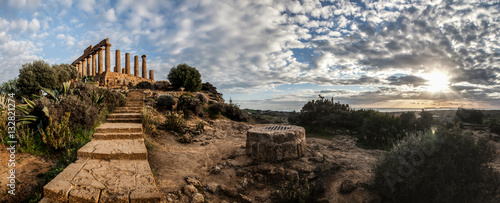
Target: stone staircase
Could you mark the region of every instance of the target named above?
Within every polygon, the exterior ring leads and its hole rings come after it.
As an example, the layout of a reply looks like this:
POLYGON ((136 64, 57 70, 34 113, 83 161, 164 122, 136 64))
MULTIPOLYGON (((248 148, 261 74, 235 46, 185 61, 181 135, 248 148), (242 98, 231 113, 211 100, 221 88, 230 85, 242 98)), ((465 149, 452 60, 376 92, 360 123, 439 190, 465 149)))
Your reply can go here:
POLYGON ((40 202, 46 203, 51 202, 160 202, 160 194, 155 184, 152 172, 147 159, 147 150, 144 143, 142 125, 142 116, 141 112, 145 95, 139 92, 129 92, 127 96, 127 102, 125 107, 118 107, 113 114, 109 115, 107 121, 98 127, 91 141, 78 150, 78 158, 76 162, 71 164, 55 178, 44 187, 44 197, 40 202))

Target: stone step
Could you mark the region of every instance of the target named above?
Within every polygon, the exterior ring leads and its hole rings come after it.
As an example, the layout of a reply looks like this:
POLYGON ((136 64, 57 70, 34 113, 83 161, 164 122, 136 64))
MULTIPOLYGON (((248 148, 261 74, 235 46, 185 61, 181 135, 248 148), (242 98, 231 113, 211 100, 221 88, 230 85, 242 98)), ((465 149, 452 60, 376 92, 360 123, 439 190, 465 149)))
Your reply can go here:
POLYGON ((117 107, 116 110, 124 110, 122 109, 131 110, 142 110, 143 107, 142 106, 138 107, 130 107, 124 106, 122 107, 117 107))
POLYGON ((140 109, 117 109, 113 112, 116 113, 141 113, 142 109, 142 108, 140 109))
POLYGON ((120 139, 138 139, 143 138, 143 136, 142 132, 140 133, 94 133, 93 135, 93 139, 99 140, 103 140, 120 139))
POLYGON ((115 123, 142 123, 142 118, 108 118, 106 121, 108 122, 115 123))
POLYGON ((125 159, 136 160, 138 159, 147 160, 147 150, 144 143, 144 139, 119 139, 117 140, 93 140, 78 150, 77 153, 79 159, 107 159, 105 160, 114 159, 125 159))
POLYGON ((43 188, 44 196, 47 201, 72 202, 159 202, 161 198, 159 191, 156 187, 151 169, 147 160, 105 160, 89 159, 81 160, 81 159, 71 164, 43 188))
POLYGON ((97 127, 95 133, 141 133, 143 132, 141 123, 112 123, 106 122, 97 127))
POLYGON ((142 114, 140 113, 113 113, 106 116, 109 118, 141 118, 142 116, 142 114))

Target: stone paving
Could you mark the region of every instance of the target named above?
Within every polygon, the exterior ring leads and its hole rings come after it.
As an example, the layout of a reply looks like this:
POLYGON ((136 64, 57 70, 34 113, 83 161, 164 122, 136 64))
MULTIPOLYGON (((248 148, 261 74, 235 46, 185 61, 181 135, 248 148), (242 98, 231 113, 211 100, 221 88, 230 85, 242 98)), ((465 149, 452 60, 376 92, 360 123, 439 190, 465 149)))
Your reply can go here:
POLYGON ((93 140, 78 150, 78 160, 70 165, 55 178, 44 187, 44 198, 39 202, 156 202, 160 202, 160 194, 156 186, 147 158, 147 152, 142 133, 142 116, 141 111, 143 104, 143 94, 139 92, 129 92, 127 96, 127 103, 125 107, 118 107, 113 114, 109 115, 106 123, 99 126, 93 136, 93 140))

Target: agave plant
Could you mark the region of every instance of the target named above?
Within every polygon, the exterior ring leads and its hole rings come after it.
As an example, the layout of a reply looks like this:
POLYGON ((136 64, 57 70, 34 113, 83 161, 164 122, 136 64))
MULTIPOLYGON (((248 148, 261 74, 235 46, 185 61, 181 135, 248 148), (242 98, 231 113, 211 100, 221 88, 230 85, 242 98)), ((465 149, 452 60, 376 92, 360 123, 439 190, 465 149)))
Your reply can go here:
POLYGON ((55 90, 52 90, 47 88, 41 87, 42 90, 47 94, 48 98, 58 103, 60 102, 60 99, 59 95, 60 97, 59 91, 54 89, 55 90))
MULTIPOLYGON (((36 104, 32 101, 23 97, 22 98, 25 102, 26 100, 26 105, 16 105, 16 110, 17 110, 22 113, 21 114, 18 118, 16 124, 18 126, 26 124, 31 124, 38 123, 37 125, 41 124, 40 118, 37 116, 32 114, 36 106, 36 104)), ((49 111, 47 107, 45 107, 41 110, 44 112, 45 116, 49 117, 49 111)))
POLYGON ((94 89, 92 96, 92 102, 98 105, 99 105, 104 101, 104 97, 103 95, 99 95, 99 94, 95 92, 95 91, 94 89))

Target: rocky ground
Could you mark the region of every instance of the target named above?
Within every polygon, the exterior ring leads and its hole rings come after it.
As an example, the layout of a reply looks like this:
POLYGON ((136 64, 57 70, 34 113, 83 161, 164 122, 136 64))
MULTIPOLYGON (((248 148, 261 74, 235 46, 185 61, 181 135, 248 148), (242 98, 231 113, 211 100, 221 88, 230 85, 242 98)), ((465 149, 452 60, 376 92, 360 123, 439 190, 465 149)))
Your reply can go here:
POLYGON ((167 202, 197 202, 203 200, 210 202, 260 202, 293 201, 293 197, 305 198, 312 195, 317 200, 325 202, 371 202, 379 198, 369 190, 369 184, 372 178, 371 167, 383 152, 378 150, 366 150, 356 147, 354 138, 346 136, 337 136, 330 140, 315 138, 307 138, 307 153, 303 159, 278 163, 256 163, 245 154, 246 131, 253 125, 231 121, 226 119, 209 120, 205 126, 205 131, 200 135, 193 137, 193 142, 188 144, 179 143, 176 136, 169 132, 160 130, 150 141, 152 146, 149 151, 149 160, 159 189, 167 202))

